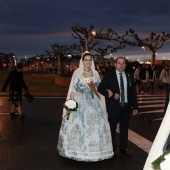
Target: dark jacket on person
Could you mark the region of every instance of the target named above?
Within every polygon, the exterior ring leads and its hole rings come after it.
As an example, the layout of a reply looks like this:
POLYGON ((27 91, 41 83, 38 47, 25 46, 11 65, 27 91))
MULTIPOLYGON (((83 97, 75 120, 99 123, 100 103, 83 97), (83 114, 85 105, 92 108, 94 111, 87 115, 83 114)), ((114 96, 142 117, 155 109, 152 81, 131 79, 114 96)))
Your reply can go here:
POLYGON ((146 80, 146 72, 149 70, 145 68, 142 68, 139 74, 140 79, 142 80, 146 80))
POLYGON ((22 87, 23 87, 25 91, 28 91, 28 87, 26 85, 23 77, 23 73, 22 72, 18 72, 15 68, 15 70, 11 71, 8 76, 4 83, 4 84, 1 91, 4 92, 5 92, 8 85, 10 82, 10 91, 18 91, 22 92, 22 87))
POLYGON ((154 80, 155 80, 156 76, 155 70, 151 68, 149 70, 148 68, 149 79, 154 80))
MULTIPOLYGON (((116 73, 116 71, 114 71, 109 73, 104 77, 99 85, 98 89, 99 93, 100 93, 105 96, 106 101, 106 105, 108 113, 108 114, 112 114, 113 111, 114 113, 113 109, 116 109, 117 103, 119 103, 119 100, 115 100, 114 98, 115 94, 116 93, 120 94, 120 89, 117 78, 116 73), (113 94, 112 97, 109 98, 107 89, 111 90, 113 94)), ((128 100, 129 112, 131 111, 131 106, 133 109, 134 110, 138 110, 137 96, 136 93, 134 79, 133 74, 128 74, 130 73, 125 72, 127 79, 127 96, 128 100)))

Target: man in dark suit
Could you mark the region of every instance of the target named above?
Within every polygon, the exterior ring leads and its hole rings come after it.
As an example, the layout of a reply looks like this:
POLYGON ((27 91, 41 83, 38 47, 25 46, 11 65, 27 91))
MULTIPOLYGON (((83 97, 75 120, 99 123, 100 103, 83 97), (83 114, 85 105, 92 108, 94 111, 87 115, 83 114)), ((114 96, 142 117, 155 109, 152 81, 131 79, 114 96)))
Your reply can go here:
POLYGON ((128 73, 124 71, 126 67, 126 61, 124 57, 119 57, 116 59, 115 66, 116 70, 110 73, 106 74, 99 85, 98 90, 101 94, 105 96, 108 115, 108 118, 110 125, 111 130, 114 152, 116 147, 115 142, 115 133, 118 122, 120 126, 120 142, 119 146, 120 152, 128 156, 132 156, 132 154, 128 151, 127 147, 128 139, 128 132, 129 122, 131 111, 131 109, 134 116, 138 113, 138 108, 136 90, 134 81, 134 77, 128 73))

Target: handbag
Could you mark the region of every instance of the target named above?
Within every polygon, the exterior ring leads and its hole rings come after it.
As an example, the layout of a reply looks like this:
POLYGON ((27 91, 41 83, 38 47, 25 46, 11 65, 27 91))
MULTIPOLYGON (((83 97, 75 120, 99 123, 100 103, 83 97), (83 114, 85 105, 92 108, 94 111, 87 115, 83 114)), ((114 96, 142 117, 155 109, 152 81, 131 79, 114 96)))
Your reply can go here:
POLYGON ((34 97, 30 94, 31 93, 27 91, 27 93, 26 91, 24 95, 30 103, 34 100, 34 97))

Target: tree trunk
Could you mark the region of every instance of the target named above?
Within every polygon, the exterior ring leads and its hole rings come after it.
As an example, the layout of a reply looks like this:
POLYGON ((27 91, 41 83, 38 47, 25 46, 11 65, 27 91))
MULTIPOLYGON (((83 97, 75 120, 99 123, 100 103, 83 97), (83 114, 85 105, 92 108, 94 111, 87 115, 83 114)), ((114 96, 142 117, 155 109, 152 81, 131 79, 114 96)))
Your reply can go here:
POLYGON ((60 54, 57 54, 57 60, 58 72, 59 76, 61 73, 61 67, 60 54))
POLYGON ((103 66, 105 67, 105 65, 104 54, 100 54, 101 61, 103 66))
POLYGON ((157 51, 152 51, 152 53, 151 64, 152 66, 155 62, 155 58, 156 54, 154 53, 157 51))

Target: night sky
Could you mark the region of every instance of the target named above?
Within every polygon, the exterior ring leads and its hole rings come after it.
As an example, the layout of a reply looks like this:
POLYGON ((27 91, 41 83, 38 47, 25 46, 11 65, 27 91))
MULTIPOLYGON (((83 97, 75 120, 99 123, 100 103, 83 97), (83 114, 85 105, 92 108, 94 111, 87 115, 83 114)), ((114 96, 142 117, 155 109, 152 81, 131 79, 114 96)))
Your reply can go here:
MULTIPOLYGON (((75 42, 78 43, 72 36, 71 27, 77 24, 87 27, 93 24, 96 30, 112 28, 114 30, 119 33, 123 33, 131 28, 137 32, 142 37, 150 34, 152 31, 159 34, 163 31, 166 33, 170 33, 170 1, 168 0, 116 0, 103 0, 105 1, 97 0, 55 0, 0 0, 0 52, 7 53, 13 52, 18 57, 27 56, 31 56, 44 53, 46 49, 50 50, 52 44, 57 43, 64 45, 69 45, 75 42)), ((123 55, 143 55, 143 50, 138 47, 133 47, 121 50, 116 55, 122 54, 123 55)), ((157 51, 159 56, 168 55, 170 54, 169 42, 167 42, 162 49, 157 51)), ((146 51, 146 55, 150 56, 151 54, 148 48, 146 51)))

